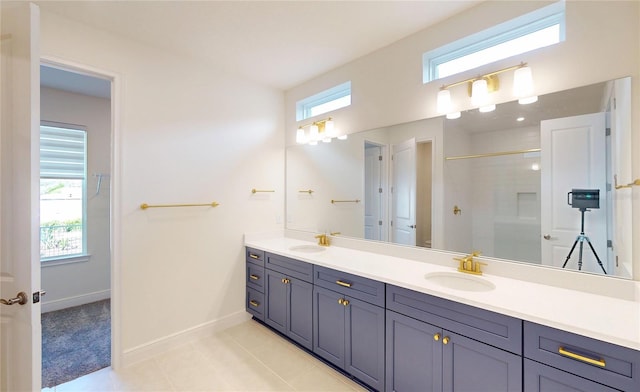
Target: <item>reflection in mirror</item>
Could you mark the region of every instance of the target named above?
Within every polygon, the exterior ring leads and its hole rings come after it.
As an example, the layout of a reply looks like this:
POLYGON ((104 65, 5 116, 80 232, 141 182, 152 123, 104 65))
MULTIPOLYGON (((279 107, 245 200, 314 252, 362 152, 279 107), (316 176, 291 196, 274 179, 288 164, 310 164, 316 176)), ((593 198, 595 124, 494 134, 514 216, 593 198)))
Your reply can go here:
POLYGON ((630 77, 541 96, 535 104, 525 105, 511 102, 499 105, 494 112, 480 113, 476 110, 465 111, 460 119, 448 120, 438 117, 352 134, 349 138, 316 145, 293 146, 287 149, 287 228, 315 232, 339 232, 345 236, 460 252, 481 251, 484 256, 622 277, 631 277, 631 188, 614 189, 613 183, 631 183, 631 142, 630 77), (598 204, 581 210, 579 190, 588 190, 598 204))

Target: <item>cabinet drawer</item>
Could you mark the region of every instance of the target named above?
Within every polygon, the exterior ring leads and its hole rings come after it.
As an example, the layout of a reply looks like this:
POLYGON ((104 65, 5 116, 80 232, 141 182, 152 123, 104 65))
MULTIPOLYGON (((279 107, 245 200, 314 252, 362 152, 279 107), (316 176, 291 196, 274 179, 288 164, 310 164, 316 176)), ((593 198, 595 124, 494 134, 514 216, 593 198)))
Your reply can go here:
POLYGON ((264 294, 250 288, 247 288, 246 303, 246 310, 258 319, 264 321, 264 294))
POLYGON ((606 386, 558 369, 538 363, 528 359, 524 359, 524 390, 528 392, 556 392, 560 391, 583 392, 618 392, 620 391, 606 386))
POLYGON ((264 279, 265 271, 264 267, 258 265, 251 262, 246 262, 246 286, 256 290, 260 292, 264 293, 264 279))
POLYGON ((640 391, 640 351, 634 350, 583 336, 529 322, 524 322, 524 353, 526 357, 545 364, 612 387, 626 391, 640 391))
POLYGON ((516 354, 522 354, 522 321, 515 318, 426 294, 387 284, 387 308, 397 312, 434 325, 446 325, 448 330, 516 354))
POLYGON ((361 300, 365 301, 378 306, 384 307, 385 301, 385 284, 381 282, 351 274, 319 266, 314 266, 314 284, 361 300))
POLYGON ((264 266, 265 253, 264 251, 251 248, 247 247, 246 250, 246 261, 259 265, 264 266))
POLYGON ((266 253, 266 260, 265 267, 272 270, 279 272, 288 276, 300 279, 307 282, 312 283, 313 265, 309 263, 301 261, 270 253, 266 253))

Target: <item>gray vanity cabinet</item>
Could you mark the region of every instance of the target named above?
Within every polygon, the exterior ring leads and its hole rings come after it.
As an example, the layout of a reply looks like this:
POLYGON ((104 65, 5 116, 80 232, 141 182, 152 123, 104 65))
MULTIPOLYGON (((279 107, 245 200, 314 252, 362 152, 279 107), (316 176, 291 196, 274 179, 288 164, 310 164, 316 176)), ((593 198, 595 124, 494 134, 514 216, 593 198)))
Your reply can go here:
POLYGON ((640 351, 635 350, 549 327, 525 321, 524 326, 525 390, 546 392, 555 391, 622 391, 635 392, 640 391, 640 351))
POLYGON ((387 284, 386 375, 386 391, 410 391, 522 391, 521 321, 513 318, 387 284))
POLYGON ((310 264, 276 255, 267 253, 266 257, 265 282, 265 297, 264 322, 270 326, 311 351, 313 342, 312 338, 313 328, 312 318, 313 300, 313 286, 310 282, 312 274, 312 268, 310 264))
POLYGON ((246 250, 246 258, 245 262, 246 268, 246 293, 245 302, 246 310, 259 320, 264 320, 264 311, 265 307, 264 301, 265 297, 264 290, 264 280, 265 276, 264 257, 265 256, 264 251, 248 248, 246 250))
POLYGON ((384 303, 384 284, 350 274, 316 266, 314 270, 314 339, 313 350, 316 354, 377 390, 384 391, 384 365, 385 313, 384 308, 373 303, 384 303), (363 297, 368 298, 371 302, 359 299, 363 297), (340 281, 343 285, 335 283, 340 281))

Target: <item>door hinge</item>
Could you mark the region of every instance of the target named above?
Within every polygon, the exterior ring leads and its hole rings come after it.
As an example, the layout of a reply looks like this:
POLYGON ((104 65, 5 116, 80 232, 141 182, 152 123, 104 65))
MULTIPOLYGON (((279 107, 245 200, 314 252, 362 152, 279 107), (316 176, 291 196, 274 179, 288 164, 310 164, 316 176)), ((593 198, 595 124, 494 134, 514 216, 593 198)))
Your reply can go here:
POLYGON ((612 190, 611 183, 607 183, 606 186, 606 191, 609 192, 612 190))
POLYGON ((393 227, 393 222, 391 219, 390 224, 390 226, 393 227))
POLYGON ((379 161, 382 161, 383 159, 382 155, 379 156, 379 161))
POLYGON ((379 188, 379 193, 382 193, 383 192, 382 188, 379 188))
POLYGON ((605 136, 611 136, 611 128, 606 128, 605 131, 605 136))
POLYGON ((612 240, 607 240, 607 246, 608 248, 612 248, 613 250, 613 245, 612 240))
POLYGON ((382 226, 382 221, 380 221, 382 220, 378 221, 378 225, 381 226, 382 226))
POLYGON ((614 109, 617 109, 617 103, 616 98, 613 98, 613 105, 614 109))

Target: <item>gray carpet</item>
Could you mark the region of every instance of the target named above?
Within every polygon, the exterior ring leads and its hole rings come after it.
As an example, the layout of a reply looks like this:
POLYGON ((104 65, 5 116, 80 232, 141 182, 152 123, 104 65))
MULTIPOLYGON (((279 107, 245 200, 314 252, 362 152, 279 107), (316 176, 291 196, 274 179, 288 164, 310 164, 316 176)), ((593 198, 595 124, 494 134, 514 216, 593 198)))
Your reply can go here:
POLYGON ((58 385, 111 365, 110 349, 111 344, 110 299, 42 314, 42 388, 58 385))

